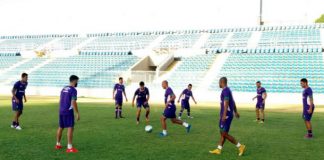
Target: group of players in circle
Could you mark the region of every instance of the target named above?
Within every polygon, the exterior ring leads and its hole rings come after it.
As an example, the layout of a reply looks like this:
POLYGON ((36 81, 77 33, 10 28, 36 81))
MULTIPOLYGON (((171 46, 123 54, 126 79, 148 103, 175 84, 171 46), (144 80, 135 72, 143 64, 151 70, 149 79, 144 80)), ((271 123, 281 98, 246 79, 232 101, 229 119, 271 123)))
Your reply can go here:
MULTIPOLYGON (((77 92, 76 88, 78 84, 79 77, 72 75, 69 77, 70 84, 61 89, 59 111, 59 126, 57 130, 55 149, 59 150, 63 148, 61 144, 62 133, 65 128, 67 128, 67 138, 68 142, 66 152, 69 153, 75 153, 79 151, 72 146, 73 132, 75 119, 80 121, 80 116, 77 103, 77 92)), ((234 117, 239 118, 240 116, 237 109, 231 89, 227 86, 228 82, 227 77, 221 77, 219 81, 219 87, 222 89, 220 97, 220 116, 219 120, 220 136, 219 142, 217 148, 209 152, 213 154, 221 154, 222 149, 226 139, 238 147, 239 156, 243 155, 246 149, 245 145, 239 143, 234 137, 229 134, 231 123, 234 117)), ((162 83, 162 87, 165 91, 164 98, 164 102, 165 106, 164 111, 160 119, 162 128, 162 132, 159 134, 162 138, 168 135, 167 130, 166 120, 169 119, 175 124, 182 125, 188 134, 191 129, 191 125, 181 120, 181 116, 184 110, 187 109, 188 118, 193 118, 190 114, 190 107, 189 100, 191 97, 196 104, 197 104, 191 90, 193 85, 189 84, 188 87, 179 95, 178 104, 181 99, 181 108, 178 119, 176 115, 176 104, 175 106, 176 97, 169 84, 165 79, 162 83)), ((23 112, 23 103, 28 101, 27 100, 25 92, 28 84, 28 74, 23 73, 20 80, 15 83, 12 90, 12 108, 15 113, 11 127, 17 130, 21 130, 19 119, 23 112)), ((303 117, 307 130, 305 138, 313 138, 311 120, 315 107, 313 103, 313 94, 312 90, 308 85, 307 79, 303 78, 300 82, 301 87, 304 89, 303 94, 303 117)), ((140 115, 142 106, 146 111, 146 123, 149 124, 149 119, 150 107, 148 102, 150 98, 149 89, 145 86, 144 82, 140 82, 139 87, 135 92, 132 101, 132 106, 135 107, 135 98, 137 107, 136 118, 136 123, 140 124, 140 115)), ((115 119, 123 118, 122 113, 123 97, 127 100, 123 78, 119 77, 119 82, 115 84, 113 91, 113 98, 115 101, 115 119)), ((257 90, 256 89, 257 94, 253 99, 257 99, 256 110, 256 121, 263 124, 265 121, 264 111, 267 94, 266 89, 261 86, 261 82, 257 80, 256 84, 257 90)))

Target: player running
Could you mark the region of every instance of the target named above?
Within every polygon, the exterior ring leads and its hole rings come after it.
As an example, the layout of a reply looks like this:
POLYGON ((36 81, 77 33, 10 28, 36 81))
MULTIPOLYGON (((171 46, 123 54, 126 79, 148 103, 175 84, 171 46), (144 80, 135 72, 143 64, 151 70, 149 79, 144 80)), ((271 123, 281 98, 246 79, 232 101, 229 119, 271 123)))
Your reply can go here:
POLYGON ((181 110, 180 110, 178 119, 181 119, 182 114, 185 108, 187 110, 187 114, 188 118, 193 118, 190 114, 190 105, 189 100, 191 96, 193 100, 196 105, 197 103, 193 95, 191 89, 192 91, 192 84, 190 84, 189 83, 188 88, 184 89, 182 93, 181 93, 179 97, 178 102, 179 103, 181 98, 182 98, 181 103, 181 110))
POLYGON ((22 129, 19 122, 19 119, 23 112, 23 103, 25 102, 26 104, 27 100, 26 95, 25 96, 25 91, 27 87, 28 83, 28 74, 26 73, 22 73, 21 78, 21 80, 16 82, 13 87, 12 92, 12 108, 15 113, 14 114, 13 122, 12 123, 11 128, 13 128, 17 130, 21 130, 22 129), (23 101, 24 98, 24 102, 23 101))
POLYGON ((308 139, 309 139, 313 138, 312 129, 311 120, 315 107, 314 103, 313 102, 313 92, 311 88, 310 88, 308 84, 308 80, 306 78, 302 78, 300 82, 301 86, 304 90, 302 96, 303 94, 303 118, 305 122, 306 128, 308 132, 304 137, 308 139))
POLYGON ((136 114, 137 118, 136 117, 137 122, 137 126, 139 124, 140 120, 141 108, 143 107, 146 111, 146 123, 150 122, 149 121, 150 106, 149 106, 148 102, 150 97, 148 88, 146 87, 143 81, 142 80, 139 84, 140 87, 135 91, 132 102, 132 106, 134 107, 134 102, 136 97, 137 97, 136 102, 137 110, 136 114))
POLYGON ((226 77, 222 77, 221 79, 220 77, 219 84, 220 88, 222 88, 222 92, 220 98, 221 98, 220 109, 220 122, 219 120, 220 135, 221 135, 217 149, 213 150, 214 151, 209 151, 210 153, 219 155, 221 152, 226 139, 227 140, 228 140, 232 143, 238 148, 239 152, 239 156, 243 155, 246 148, 246 146, 245 145, 241 145, 235 138, 228 134, 230 129, 231 124, 233 117, 233 113, 234 111, 236 117, 239 118, 239 114, 237 111, 236 105, 231 91, 227 86, 227 79, 226 77))
POLYGON ((113 98, 115 101, 115 116, 116 120, 118 118, 125 118, 122 115, 123 96, 124 95, 127 103, 127 101, 128 101, 125 90, 125 86, 123 84, 123 78, 121 77, 119 77, 119 83, 116 83, 113 90, 113 98))
POLYGON ((166 121, 168 118, 171 119, 172 123, 182 125, 186 128, 187 133, 189 133, 191 128, 191 125, 176 118, 176 110, 175 101, 176 97, 172 90, 168 85, 168 80, 167 82, 166 80, 162 82, 162 88, 166 90, 165 93, 165 100, 164 98, 165 105, 165 109, 163 114, 160 119, 161 119, 161 123, 163 131, 160 134, 161 137, 167 136, 167 130, 166 121))
POLYGON ((72 146, 73 133, 74 129, 74 112, 75 110, 77 122, 78 121, 80 120, 80 115, 78 109, 77 102, 77 93, 76 86, 77 88, 79 78, 75 75, 71 75, 70 78, 70 85, 63 88, 61 92, 60 99, 59 120, 59 127, 57 131, 57 142, 55 147, 57 150, 62 148, 61 143, 62 133, 65 127, 66 129, 67 127, 67 138, 68 142, 66 152, 69 153, 74 153, 78 152, 78 150, 72 146))
POLYGON ((256 120, 254 121, 261 123, 261 124, 264 123, 265 119, 264 108, 265 110, 265 103, 267 96, 266 89, 261 86, 261 82, 259 81, 256 82, 257 91, 257 95, 253 98, 253 102, 256 98, 257 99, 256 110, 256 120), (260 118, 261 116, 261 120, 260 122, 260 118))

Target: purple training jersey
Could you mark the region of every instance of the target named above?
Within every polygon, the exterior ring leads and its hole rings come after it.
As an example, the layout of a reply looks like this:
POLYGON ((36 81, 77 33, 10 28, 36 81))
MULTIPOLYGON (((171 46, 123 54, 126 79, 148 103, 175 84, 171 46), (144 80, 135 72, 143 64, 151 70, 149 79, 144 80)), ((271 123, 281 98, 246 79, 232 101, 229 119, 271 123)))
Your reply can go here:
POLYGON ((184 89, 182 93, 184 96, 185 97, 181 100, 184 101, 188 102, 190 98, 192 95, 192 91, 188 90, 189 89, 184 89))
POLYGON ((139 88, 135 91, 134 96, 137 96, 137 102, 143 102, 147 101, 147 96, 149 95, 149 91, 147 87, 143 87, 145 88, 142 90, 139 88))
POLYGON ((122 84, 116 83, 114 87, 115 92, 116 90, 115 97, 117 99, 122 99, 123 97, 123 92, 125 92, 125 86, 122 84))
POLYGON ((265 92, 266 94, 266 89, 262 87, 261 87, 257 89, 257 102, 258 104, 262 103, 264 99, 263 98, 262 96, 265 92))
MULTIPOLYGON (((310 99, 313 98, 313 92, 311 88, 309 87, 305 89, 304 90, 302 96, 303 94, 303 109, 304 113, 308 111, 310 107, 310 99)), ((315 106, 316 105, 312 106, 315 107, 315 106)))
POLYGON ((60 115, 73 115, 73 111, 72 100, 77 100, 77 89, 76 91, 75 87, 69 86, 67 86, 62 89, 60 97, 60 112, 59 110, 60 115))
POLYGON ((25 95, 25 91, 27 87, 28 83, 29 82, 22 83, 24 82, 18 81, 14 84, 13 88, 16 90, 15 96, 20 100, 22 100, 24 95, 25 95))
POLYGON ((222 114, 226 114, 227 117, 233 117, 233 113, 235 104, 235 102, 233 98, 232 93, 230 89, 231 88, 225 87, 222 91, 220 98, 221 98, 220 107, 221 105, 220 115, 221 117, 220 118, 224 115, 222 114), (224 111, 224 108, 225 100, 229 101, 228 111, 224 111))
MULTIPOLYGON (((173 90, 169 87, 168 87, 165 92, 165 96, 164 94, 165 98, 164 100, 165 102, 166 105, 168 101, 168 98, 174 95, 173 90)), ((171 104, 174 105, 174 101, 175 100, 171 101, 171 104)))

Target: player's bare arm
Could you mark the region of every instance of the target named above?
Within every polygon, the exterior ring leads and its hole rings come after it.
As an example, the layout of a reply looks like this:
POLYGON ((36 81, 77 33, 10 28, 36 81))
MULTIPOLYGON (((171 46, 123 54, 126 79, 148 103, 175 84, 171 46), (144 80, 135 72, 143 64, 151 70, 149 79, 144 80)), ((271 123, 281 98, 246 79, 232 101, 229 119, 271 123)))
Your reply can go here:
POLYGON ((224 103, 224 110, 223 108, 224 113, 222 115, 222 120, 221 118, 222 122, 225 122, 226 120, 227 113, 229 105, 229 100, 225 100, 224 103))
POLYGON ((126 103, 128 100, 126 94, 125 90, 124 92, 123 90, 124 97, 125 95, 126 103))
POLYGON ((197 103, 193 95, 191 96, 195 104, 197 104, 197 103))
POLYGON ((15 100, 17 104, 20 103, 18 98, 17 98, 15 94, 16 94, 17 89, 13 88, 12 91, 12 95, 15 100))
POLYGON ((166 106, 167 107, 170 102, 171 104, 171 101, 175 101, 176 97, 173 93, 171 96, 170 94, 170 99, 171 100, 167 101, 166 106))
POLYGON ((177 102, 179 103, 181 98, 183 95, 183 93, 181 93, 179 97, 177 102))
POLYGON ((26 95, 24 93, 24 101, 26 104, 27 100, 26 95))
POLYGON ((114 87, 112 95, 113 99, 115 99, 115 93, 116 89, 114 87))
POLYGON ((310 106, 308 112, 310 115, 313 111, 313 105, 314 107, 313 102, 313 96, 310 96, 309 98, 310 102, 310 106))
POLYGON ((134 94, 132 101, 132 107, 134 107, 134 103, 136 96, 136 94, 134 94))
POLYGON ((235 115, 236 118, 240 118, 240 116, 237 110, 236 103, 234 103, 234 109, 233 107, 235 115))
POLYGON ((265 92, 264 94, 263 103, 264 105, 266 98, 267 100, 267 93, 265 92))
POLYGON ((147 95, 146 100, 146 102, 147 104, 150 98, 150 95, 147 95))
POLYGON ((80 116, 77 104, 76 100, 72 100, 72 105, 76 114, 77 117, 76 118, 78 122, 80 120, 80 116))

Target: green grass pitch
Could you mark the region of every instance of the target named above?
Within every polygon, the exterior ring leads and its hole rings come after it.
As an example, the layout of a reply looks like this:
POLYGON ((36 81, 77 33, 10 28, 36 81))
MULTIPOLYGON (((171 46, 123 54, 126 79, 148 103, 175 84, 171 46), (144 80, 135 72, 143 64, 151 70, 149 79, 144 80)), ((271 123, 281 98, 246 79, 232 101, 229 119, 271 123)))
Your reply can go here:
POLYGON ((137 126, 135 122, 135 108, 131 107, 129 103, 125 103, 123 115, 127 118, 114 120, 114 108, 112 103, 87 102, 87 99, 79 98, 79 108, 82 119, 75 126, 74 146, 80 151, 76 154, 65 154, 66 140, 66 130, 64 134, 62 144, 65 149, 58 151, 54 150, 56 129, 58 125, 58 105, 57 98, 30 97, 29 101, 26 105, 21 121, 23 131, 17 131, 9 127, 12 119, 12 115, 9 97, 0 97, 0 156, 0 160, 23 159, 43 160, 66 159, 87 159, 128 160, 132 159, 145 160, 230 160, 234 159, 251 160, 268 160, 272 159, 299 160, 316 160, 323 159, 324 155, 323 149, 324 145, 324 120, 323 113, 318 110, 314 114, 313 121, 314 139, 306 141, 303 137, 306 132, 299 110, 301 110, 300 106, 291 106, 292 110, 279 108, 267 110, 267 118, 266 123, 262 125, 254 122, 255 117, 253 105, 249 108, 243 105, 238 105, 239 111, 241 115, 241 119, 234 119, 230 133, 248 147, 244 157, 238 157, 236 147, 228 142, 225 143, 222 155, 212 155, 207 152, 215 148, 219 138, 218 119, 219 108, 204 107, 200 105, 192 106, 192 114, 194 118, 187 121, 192 124, 192 131, 188 135, 182 126, 172 124, 168 120, 168 137, 161 138, 157 135, 161 130, 159 119, 163 109, 161 105, 151 105, 151 124, 153 128, 153 133, 145 133, 144 128, 144 111, 142 111, 141 124, 137 126))

